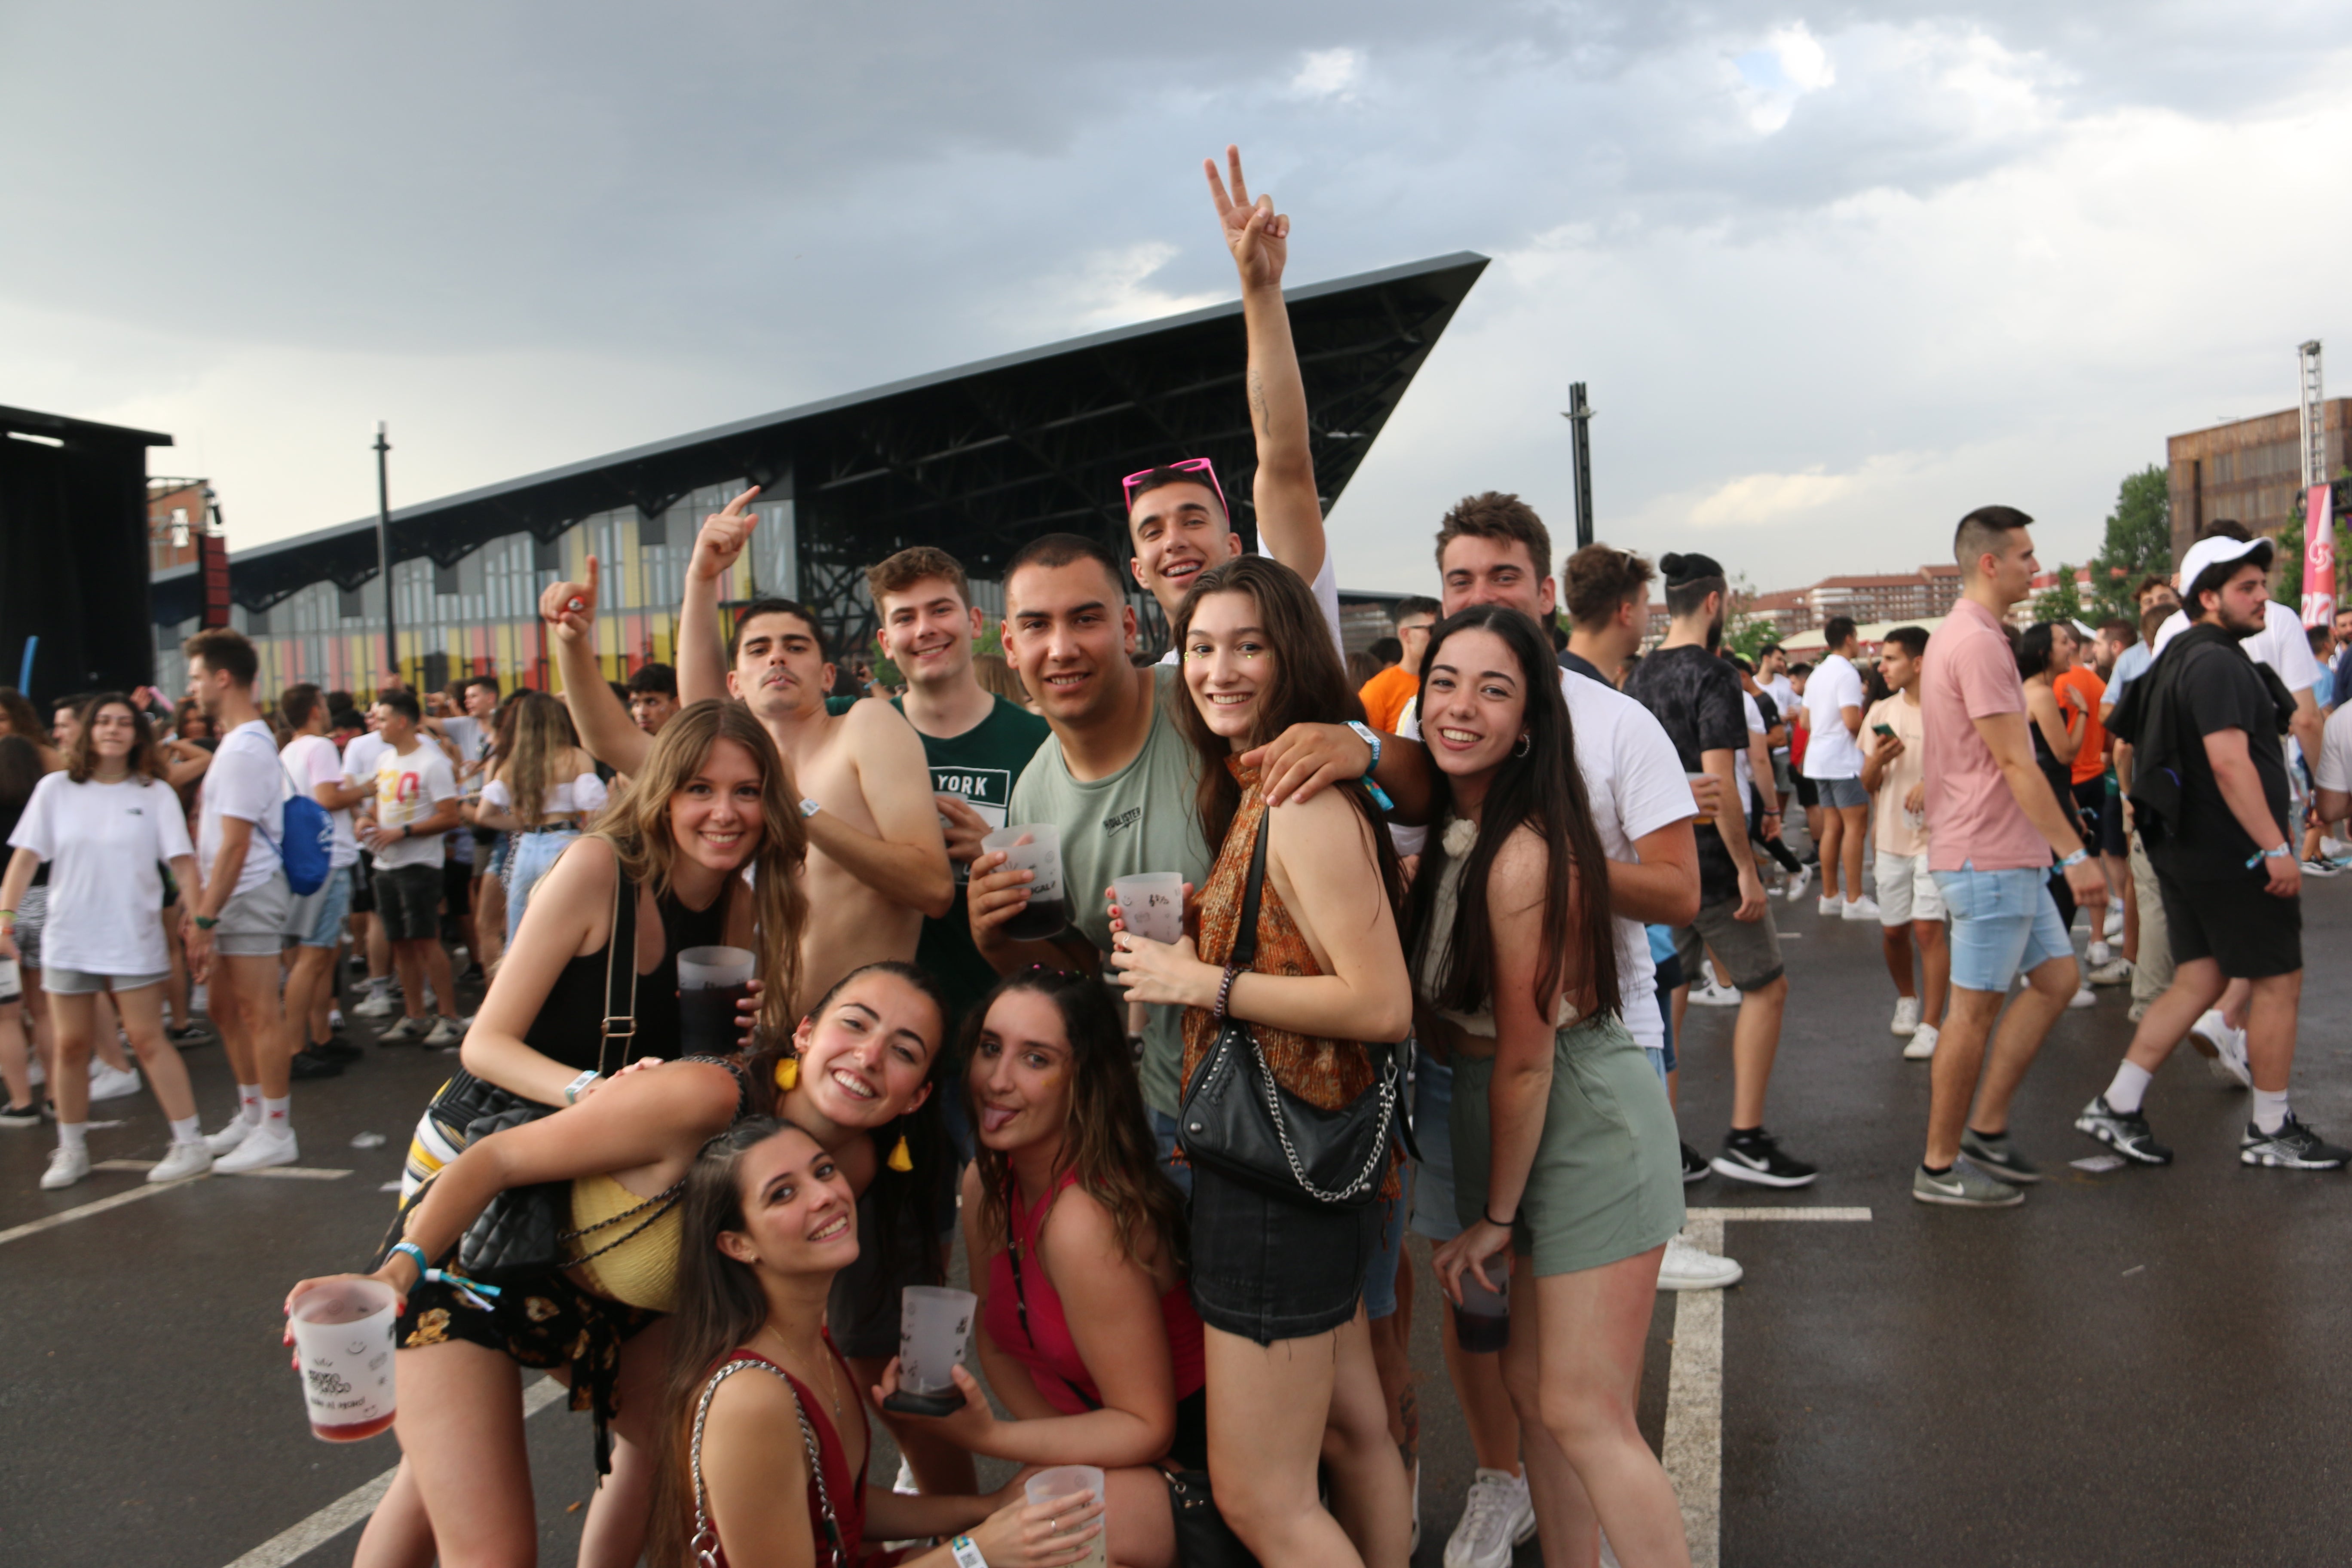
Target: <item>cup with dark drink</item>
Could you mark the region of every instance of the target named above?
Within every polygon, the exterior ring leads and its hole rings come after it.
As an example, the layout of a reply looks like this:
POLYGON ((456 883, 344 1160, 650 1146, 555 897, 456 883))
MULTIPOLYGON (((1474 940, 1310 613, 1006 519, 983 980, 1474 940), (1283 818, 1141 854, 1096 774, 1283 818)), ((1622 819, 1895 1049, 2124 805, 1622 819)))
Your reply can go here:
POLYGON ((313 1286, 294 1300, 289 1310, 298 1367, 303 1378, 306 1406, 315 1436, 330 1442, 353 1442, 375 1436, 393 1425, 395 1410, 394 1371, 394 1327, 398 1297, 391 1288, 374 1279, 356 1278, 328 1280, 313 1286))
POLYGON ((681 1054, 727 1057, 738 1050, 740 1026, 738 1018, 738 1004, 747 996, 756 966, 755 955, 751 951, 720 944, 683 949, 677 958, 681 1054))
POLYGON ((1058 826, 1051 823, 1008 826, 982 837, 982 851, 1004 851, 1009 868, 1032 872, 1027 906, 1006 921, 1003 931, 1013 940, 1044 941, 1058 935, 1069 922, 1069 911, 1063 883, 1058 826))
POLYGON ((1464 1270, 1460 1278, 1462 1300, 1455 1314, 1457 1344, 1465 1352, 1489 1353, 1501 1351, 1508 1344, 1509 1333, 1507 1258, 1490 1258, 1486 1264, 1503 1279, 1500 1289, 1488 1289, 1475 1268, 1464 1270))

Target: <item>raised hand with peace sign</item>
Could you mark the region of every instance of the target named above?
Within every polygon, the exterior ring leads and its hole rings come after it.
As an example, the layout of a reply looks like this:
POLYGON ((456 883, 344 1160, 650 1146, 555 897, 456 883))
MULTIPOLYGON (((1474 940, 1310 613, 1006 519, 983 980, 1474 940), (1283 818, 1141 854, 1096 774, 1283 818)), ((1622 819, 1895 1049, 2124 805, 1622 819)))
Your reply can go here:
POLYGON ((1237 146, 1229 144, 1226 153, 1231 182, 1221 177, 1213 159, 1204 159, 1203 165, 1224 238, 1237 265, 1244 289, 1279 287, 1286 261, 1286 243, 1291 221, 1287 215, 1276 215, 1271 196, 1261 193, 1254 202, 1249 195, 1237 146))

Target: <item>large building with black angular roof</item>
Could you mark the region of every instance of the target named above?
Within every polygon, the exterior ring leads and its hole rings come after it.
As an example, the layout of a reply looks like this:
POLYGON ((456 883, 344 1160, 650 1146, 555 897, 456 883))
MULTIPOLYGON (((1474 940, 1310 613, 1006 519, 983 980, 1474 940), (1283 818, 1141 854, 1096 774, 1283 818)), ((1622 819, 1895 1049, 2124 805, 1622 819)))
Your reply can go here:
MULTIPOLYGON (((685 566, 700 518, 751 481, 761 485, 761 526, 726 595, 731 603, 775 593, 804 600, 825 615, 840 646, 862 645, 875 626, 863 568, 908 544, 936 544, 964 563, 982 607, 1002 608, 995 578, 1023 541, 1047 531, 1097 531, 1125 552, 1121 477, 1174 458, 1213 458, 1241 529, 1251 536, 1254 447, 1244 390, 1244 341, 1239 301, 1018 353, 619 452, 393 511, 389 537, 401 677, 421 689, 478 672, 543 689, 552 670, 535 610, 539 591, 597 556, 604 574, 598 647, 615 679, 648 661, 669 662, 685 566)), ((1290 315, 1308 398, 1315 465, 1327 508, 1336 500, 1487 261, 1460 253, 1291 290, 1290 315)), ((375 519, 370 518, 233 553, 229 565, 231 619, 260 647, 264 692, 302 680, 362 693, 378 689, 386 672, 375 519)), ((191 563, 157 570, 152 590, 159 682, 173 690, 184 675, 177 647, 202 617, 202 569, 191 563)), ((1139 594, 1137 609, 1156 634, 1157 606, 1139 594)))

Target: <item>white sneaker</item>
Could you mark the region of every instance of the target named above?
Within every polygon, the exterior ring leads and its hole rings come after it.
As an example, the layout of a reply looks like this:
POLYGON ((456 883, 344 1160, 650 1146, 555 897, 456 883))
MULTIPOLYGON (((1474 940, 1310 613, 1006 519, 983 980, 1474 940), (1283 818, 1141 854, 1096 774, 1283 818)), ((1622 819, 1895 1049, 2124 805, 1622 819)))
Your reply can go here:
POLYGON ((428 1033, 425 1036, 422 1043, 425 1047, 434 1048, 453 1048, 460 1045, 464 1037, 464 1031, 455 1020, 445 1016, 436 1018, 428 1033))
POLYGON ((1722 1289, 1737 1282, 1744 1273, 1741 1266, 1727 1258, 1711 1254, 1689 1242, 1684 1235, 1678 1234, 1667 1240, 1656 1286, 1659 1290, 1699 1290, 1722 1289))
POLYGON ((341 1007, 337 1005, 330 1005, 329 1028, 331 1032, 341 1030, 344 1024, 344 1016, 341 1007))
POLYGON ((2104 940, 2095 939, 2088 943, 2085 957, 2087 964, 2094 967, 2103 966, 2110 963, 2115 954, 2109 943, 2104 940))
POLYGON ((1866 896, 1845 901, 1843 906, 1843 919, 1852 921, 1867 921, 1877 924, 1882 919, 1880 906, 1872 899, 1866 896))
POLYGON ((1890 1026, 1891 1034, 1901 1037, 1909 1037, 1921 1026, 1921 1002, 1916 996, 1899 997, 1890 1026))
POLYGON ((146 1174, 145 1181, 151 1184, 170 1182, 209 1173, 214 1167, 214 1157, 202 1141, 191 1142, 174 1142, 163 1160, 156 1163, 146 1174))
POLYGON ((2192 1027, 2190 1032, 2202 1037, 2215 1047, 2221 1068, 2242 1086, 2252 1089, 2251 1071, 2247 1058, 2245 1030, 2230 1028, 2219 1010, 2208 1010, 2192 1027))
POLYGON ((1833 893, 1829 893, 1820 898, 1817 905, 1818 912, 1823 916, 1835 917, 1841 914, 1844 907, 1843 900, 1833 893))
POLYGON ((89 1099, 93 1102, 117 1099, 137 1094, 142 1087, 142 1080, 136 1066, 119 1071, 93 1057, 91 1063, 89 1099))
POLYGON ((48 1166, 38 1183, 40 1190, 58 1190, 79 1183, 89 1174, 91 1166, 86 1149, 69 1148, 61 1145, 53 1152, 48 1166))
POLYGON ((373 993, 352 1008, 352 1016, 372 1019, 389 1018, 401 1011, 401 1005, 388 991, 373 993))
POLYGON ((2097 996, 2088 984, 2079 984, 2077 991, 2067 1004, 2069 1008, 2075 1009, 2091 1007, 2096 1004, 2097 996))
POLYGON ((2129 960, 2118 957, 2090 970, 2084 977, 2089 984, 2095 986, 2119 985, 2128 984, 2132 977, 2133 970, 2129 960))
POLYGON ((1812 867, 1801 865, 1798 870, 1789 875, 1785 894, 1787 900, 1792 903, 1798 902, 1811 883, 1812 876, 1812 867))
POLYGON ((2118 898, 2110 899, 2106 918, 2100 933, 2108 941, 2121 940, 2125 927, 2125 913, 2122 900, 2118 898))
POLYGON ((1903 1059, 1914 1061, 1926 1060, 1933 1057, 1939 1037, 1939 1029, 1937 1026, 1922 1023, 1913 1033, 1902 1052, 1903 1059))
POLYGON ((1444 1568, 1509 1568, 1515 1546, 1529 1539, 1535 1532, 1536 1520, 1526 1480, 1507 1472, 1479 1467, 1466 1497, 1464 1513, 1444 1547, 1444 1568))
POLYGON ((257 1121, 247 1121, 241 1112, 233 1115, 230 1121, 218 1131, 206 1136, 204 1140, 207 1152, 217 1157, 227 1153, 240 1146, 258 1126, 257 1121))
POLYGON ((1744 999, 1740 991, 1717 983, 1710 974, 1705 986, 1692 986, 1688 1000, 1692 1005, 1712 1007, 1738 1007, 1744 999))
POLYGON ((290 1129, 272 1130, 257 1127, 232 1152, 215 1161, 214 1170, 222 1173, 239 1173, 268 1167, 292 1164, 299 1155, 297 1140, 290 1129))

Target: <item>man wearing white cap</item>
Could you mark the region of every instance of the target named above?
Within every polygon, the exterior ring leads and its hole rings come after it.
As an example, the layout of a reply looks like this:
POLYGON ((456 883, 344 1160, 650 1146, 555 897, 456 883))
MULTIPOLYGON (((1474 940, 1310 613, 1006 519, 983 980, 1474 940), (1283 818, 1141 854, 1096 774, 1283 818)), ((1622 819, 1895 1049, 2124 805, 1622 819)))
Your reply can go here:
POLYGON ((2152 1137, 2141 1103, 2154 1070, 2231 980, 2249 983, 2246 1047, 2255 1103, 2238 1155, 2246 1165, 2309 1170, 2342 1170, 2352 1152, 2327 1143, 2294 1116, 2288 1103, 2302 980, 2299 863, 2288 828, 2290 788, 2279 737, 2298 706, 2274 668, 2242 657, 2242 644, 2264 632, 2273 544, 2214 532, 2193 545, 2182 562, 2186 609, 2197 616, 2128 692, 2113 719, 2135 746, 2134 811, 2156 869, 2176 968, 2173 983, 2149 1007, 2110 1087, 2078 1116, 2076 1126, 2140 1164, 2169 1164, 2172 1153, 2152 1137))

